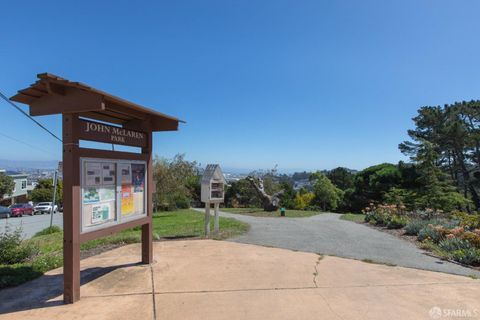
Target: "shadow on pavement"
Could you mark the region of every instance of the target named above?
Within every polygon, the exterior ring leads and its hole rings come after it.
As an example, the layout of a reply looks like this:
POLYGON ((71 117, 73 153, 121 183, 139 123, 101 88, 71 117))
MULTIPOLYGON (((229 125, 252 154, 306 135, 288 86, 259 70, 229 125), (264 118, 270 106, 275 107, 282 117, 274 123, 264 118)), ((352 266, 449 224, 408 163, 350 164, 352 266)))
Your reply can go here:
MULTIPOLYGON (((44 275, 37 279, 25 283, 19 286, 0 290, 0 314, 22 311, 41 308, 46 308, 56 306, 63 305, 63 273, 58 274, 44 275)), ((106 267, 98 267, 88 268, 81 271, 81 286, 103 276, 117 269, 139 265, 142 263, 134 263, 124 264, 106 267)))

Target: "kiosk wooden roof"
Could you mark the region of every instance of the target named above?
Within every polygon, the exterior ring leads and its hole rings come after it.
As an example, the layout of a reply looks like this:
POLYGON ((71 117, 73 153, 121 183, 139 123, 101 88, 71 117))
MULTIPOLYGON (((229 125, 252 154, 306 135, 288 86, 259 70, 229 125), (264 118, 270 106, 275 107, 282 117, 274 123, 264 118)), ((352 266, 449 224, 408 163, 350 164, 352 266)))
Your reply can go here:
POLYGON ((77 113, 82 117, 108 122, 121 125, 125 128, 149 132, 154 131, 173 131, 178 130, 178 123, 183 121, 171 116, 160 113, 94 88, 88 85, 78 82, 71 81, 49 73, 42 73, 37 75, 38 80, 27 88, 18 91, 16 95, 10 98, 11 100, 29 105, 30 109, 30 115, 35 116, 44 115, 77 113))

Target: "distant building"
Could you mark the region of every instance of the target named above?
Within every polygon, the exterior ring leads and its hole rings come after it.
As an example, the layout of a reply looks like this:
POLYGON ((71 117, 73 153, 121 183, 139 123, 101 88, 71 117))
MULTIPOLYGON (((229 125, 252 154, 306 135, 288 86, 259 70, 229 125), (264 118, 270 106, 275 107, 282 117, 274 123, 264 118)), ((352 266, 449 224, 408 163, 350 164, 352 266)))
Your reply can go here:
POLYGON ((312 182, 308 179, 303 179, 295 181, 294 180, 294 184, 293 188, 296 192, 297 191, 303 188, 309 191, 313 190, 312 189, 312 182))
POLYGON ((27 184, 27 180, 28 174, 22 173, 3 170, 0 170, 0 172, 4 173, 8 176, 12 177, 14 181, 14 189, 11 195, 4 195, 3 199, 0 199, 0 204, 6 205, 10 205, 16 203, 27 202, 28 188, 27 184))

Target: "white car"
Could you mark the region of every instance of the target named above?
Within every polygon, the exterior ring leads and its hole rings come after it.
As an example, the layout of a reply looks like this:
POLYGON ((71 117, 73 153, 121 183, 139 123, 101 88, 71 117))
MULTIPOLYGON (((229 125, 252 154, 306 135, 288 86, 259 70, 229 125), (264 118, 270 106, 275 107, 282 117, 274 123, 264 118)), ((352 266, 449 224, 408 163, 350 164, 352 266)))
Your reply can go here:
MULTIPOLYGON (((41 213, 41 214, 50 213, 52 208, 52 202, 39 202, 34 208, 34 214, 41 213)), ((55 214, 58 210, 58 206, 56 204, 54 207, 54 212, 55 214)))

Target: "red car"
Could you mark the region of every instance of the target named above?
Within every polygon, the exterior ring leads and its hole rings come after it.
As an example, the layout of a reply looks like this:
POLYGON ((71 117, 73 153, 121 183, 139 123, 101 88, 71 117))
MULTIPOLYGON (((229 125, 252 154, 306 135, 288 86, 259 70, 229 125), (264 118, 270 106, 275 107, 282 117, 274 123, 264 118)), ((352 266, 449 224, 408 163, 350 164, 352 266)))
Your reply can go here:
POLYGON ((29 203, 26 203, 22 204, 15 204, 11 206, 10 205, 11 212, 11 216, 14 217, 21 217, 24 215, 33 215, 34 213, 33 205, 32 207, 29 203))

